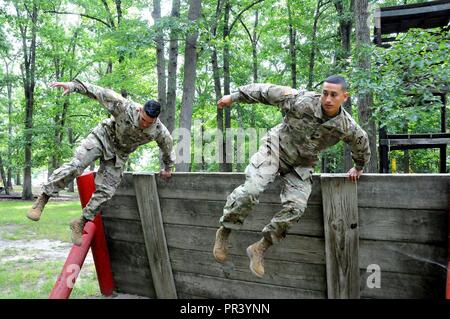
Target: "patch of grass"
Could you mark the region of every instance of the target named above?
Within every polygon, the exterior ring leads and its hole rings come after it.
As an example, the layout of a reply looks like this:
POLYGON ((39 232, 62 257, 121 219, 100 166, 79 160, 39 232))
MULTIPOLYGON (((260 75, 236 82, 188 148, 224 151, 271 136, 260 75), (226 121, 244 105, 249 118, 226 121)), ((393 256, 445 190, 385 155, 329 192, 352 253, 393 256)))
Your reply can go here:
MULTIPOLYGON (((6 247, 1 247, 0 252, 0 299, 39 299, 48 297, 63 267, 65 260, 59 260, 53 261, 31 258, 39 254, 39 250, 34 250, 9 247, 6 241, 6 247), (13 259, 9 257, 17 257, 26 256, 23 258, 13 259)), ((40 221, 36 222, 30 220, 26 217, 26 213, 32 205, 33 201, 0 200, 0 240, 35 240, 44 239, 70 242, 70 233, 69 224, 71 220, 79 217, 82 212, 79 200, 59 202, 51 201, 47 204, 40 221)), ((100 294, 94 264, 86 264, 82 268, 70 297, 75 298, 99 298, 100 294)))
MULTIPOLYGON (((61 195, 78 196, 78 192, 77 187, 75 187, 74 192, 68 192, 67 189, 62 190, 58 193, 61 195)), ((23 190, 23 185, 14 185, 13 188, 12 193, 17 194, 21 194, 23 190)), ((32 189, 32 193, 36 196, 41 193, 42 189, 41 186, 33 186, 32 189)))
POLYGON ((49 203, 47 204, 41 217, 40 221, 36 222, 29 220, 25 215, 34 203, 30 201, 21 201, 4 200, 0 201, 0 234, 1 238, 9 240, 24 240, 41 239, 58 240, 70 242, 70 232, 69 225, 70 221, 81 216, 81 206, 78 200, 61 202, 54 202, 50 199, 49 203))
MULTIPOLYGON (((0 299, 47 299, 64 264, 64 261, 46 262, 37 262, 28 260, 20 262, 17 261, 11 262, 0 263, 0 299)), ((71 294, 70 298, 76 298, 99 297, 100 294, 96 278, 95 267, 91 264, 83 267, 78 277, 74 288, 71 294)))

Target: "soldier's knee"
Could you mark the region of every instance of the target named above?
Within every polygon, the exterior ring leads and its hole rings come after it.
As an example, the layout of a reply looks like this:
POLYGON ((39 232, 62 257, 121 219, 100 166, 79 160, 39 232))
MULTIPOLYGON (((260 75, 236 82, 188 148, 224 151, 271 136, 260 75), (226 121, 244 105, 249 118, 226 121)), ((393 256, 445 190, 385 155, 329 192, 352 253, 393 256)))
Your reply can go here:
POLYGON ((244 184, 243 190, 244 189, 245 194, 248 196, 255 197, 257 198, 262 191, 263 193, 264 188, 260 185, 254 182, 248 181, 244 184))

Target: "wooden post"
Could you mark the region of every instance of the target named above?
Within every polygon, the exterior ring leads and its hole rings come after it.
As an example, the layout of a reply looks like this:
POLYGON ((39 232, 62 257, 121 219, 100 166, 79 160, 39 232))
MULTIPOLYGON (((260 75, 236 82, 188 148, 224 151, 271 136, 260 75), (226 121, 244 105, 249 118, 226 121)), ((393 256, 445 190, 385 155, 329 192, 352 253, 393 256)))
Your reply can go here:
MULTIPOLYGON (((441 111, 441 131, 442 133, 446 133, 446 93, 443 93, 440 95, 442 104, 441 111)), ((447 145, 441 145, 440 148, 440 173, 446 173, 447 171, 446 163, 447 159, 447 145)))
POLYGON ((173 276, 171 266, 163 224, 155 176, 154 174, 150 174, 144 175, 134 175, 134 184, 139 211, 149 263, 157 298, 164 299, 177 299, 177 294, 173 276))
POLYGON ((446 298, 447 300, 450 299, 450 184, 449 182, 447 189, 448 187, 448 207, 447 211, 448 219, 448 243, 447 241, 448 246, 447 265, 447 274, 446 293, 446 298))
POLYGON ((328 299, 353 299, 360 298, 359 247, 358 215, 357 198, 357 190, 356 183, 353 183, 348 180, 346 174, 321 174, 321 180, 322 194, 325 237, 326 262, 328 299))

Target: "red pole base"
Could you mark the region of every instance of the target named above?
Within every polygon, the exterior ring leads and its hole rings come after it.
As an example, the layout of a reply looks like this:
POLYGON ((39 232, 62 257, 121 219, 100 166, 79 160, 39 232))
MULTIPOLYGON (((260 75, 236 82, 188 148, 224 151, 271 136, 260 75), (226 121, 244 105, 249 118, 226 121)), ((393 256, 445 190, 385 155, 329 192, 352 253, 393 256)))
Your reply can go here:
MULTIPOLYGON (((99 211, 94 219, 94 223, 96 227, 96 231, 92 243, 91 249, 94 261, 101 293, 106 296, 112 295, 114 288, 114 283, 111 265, 104 230, 101 214, 99 211)), ((95 191, 95 176, 93 172, 86 172, 77 178, 77 183, 81 204, 83 208, 86 206, 95 191)))
MULTIPOLYGON (((86 257, 89 248, 91 248, 92 252, 98 280, 101 293, 106 296, 112 295, 114 288, 114 284, 103 224, 101 217, 101 213, 99 212, 93 222, 87 222, 84 228, 82 246, 73 246, 63 267, 63 269, 55 284, 49 297, 51 299, 68 299, 70 295, 76 280, 86 257)), ((81 204, 84 209, 95 191, 94 172, 87 172, 77 178, 77 183, 81 204)))
POLYGON ((89 222, 85 224, 82 245, 80 246, 73 245, 66 261, 63 267, 63 269, 56 282, 50 294, 49 299, 68 299, 70 295, 74 285, 85 259, 97 229, 93 222, 89 222))

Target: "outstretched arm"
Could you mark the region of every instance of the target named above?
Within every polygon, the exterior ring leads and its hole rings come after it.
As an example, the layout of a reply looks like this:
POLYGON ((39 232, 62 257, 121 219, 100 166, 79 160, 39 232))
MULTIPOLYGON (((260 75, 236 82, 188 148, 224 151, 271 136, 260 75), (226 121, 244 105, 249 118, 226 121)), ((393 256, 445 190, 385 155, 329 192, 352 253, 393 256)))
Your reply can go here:
POLYGON ((243 86, 238 88, 238 91, 230 95, 225 95, 217 103, 219 109, 230 106, 235 102, 250 103, 261 103, 283 107, 287 107, 288 102, 298 93, 296 90, 289 87, 270 84, 260 84, 256 83, 243 86))
POLYGON ((351 148, 351 155, 354 162, 355 166, 348 171, 348 177, 351 181, 356 182, 360 177, 362 175, 364 166, 368 165, 370 160, 371 153, 369 141, 367 133, 357 124, 353 132, 345 142, 348 143, 351 148))
POLYGON ((156 141, 162 153, 162 160, 164 164, 164 168, 160 172, 160 177, 167 181, 171 176, 171 172, 174 166, 175 162, 175 153, 173 149, 173 140, 167 128, 159 120, 156 124, 160 126, 160 130, 156 138, 156 141))
POLYGON ((76 79, 76 80, 69 82, 54 82, 49 87, 64 88, 63 95, 67 95, 73 92, 77 92, 84 95, 94 99, 98 101, 102 105, 114 116, 118 115, 119 113, 123 112, 127 100, 113 90, 107 89, 85 82, 76 79))

